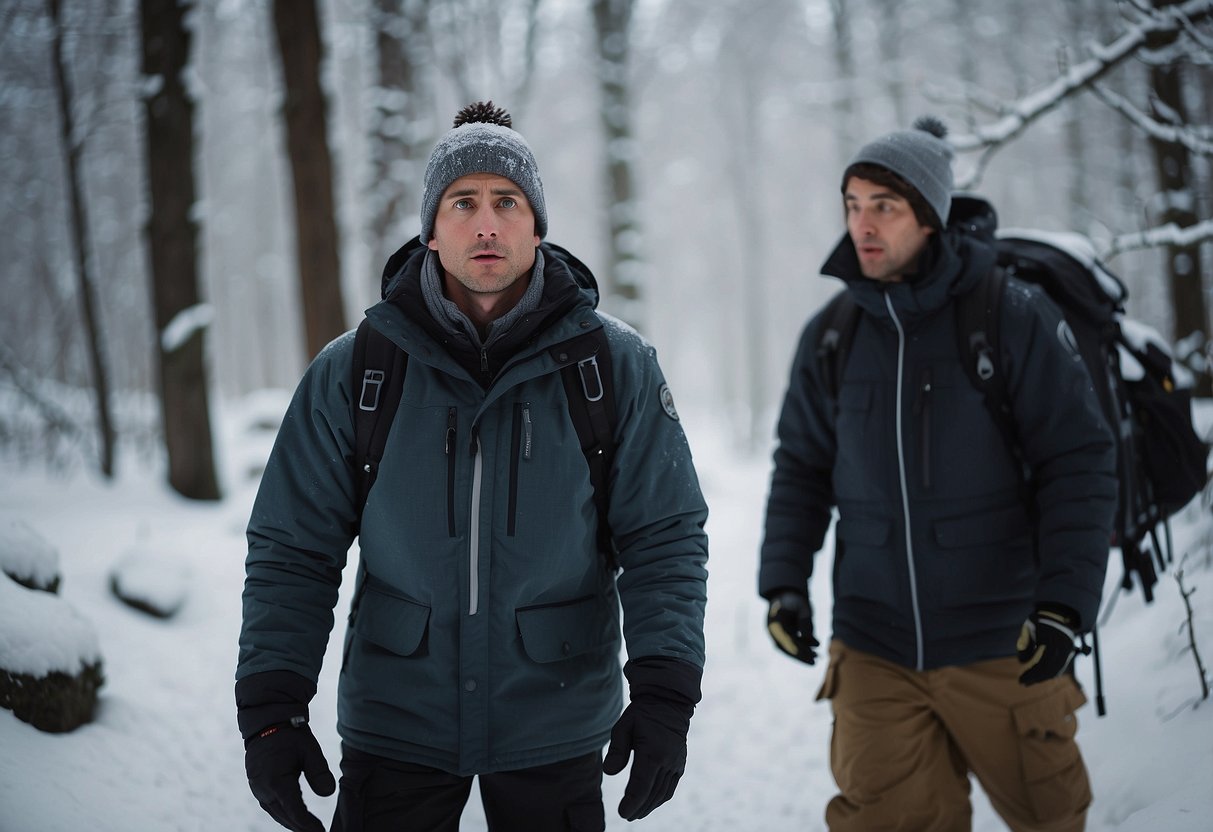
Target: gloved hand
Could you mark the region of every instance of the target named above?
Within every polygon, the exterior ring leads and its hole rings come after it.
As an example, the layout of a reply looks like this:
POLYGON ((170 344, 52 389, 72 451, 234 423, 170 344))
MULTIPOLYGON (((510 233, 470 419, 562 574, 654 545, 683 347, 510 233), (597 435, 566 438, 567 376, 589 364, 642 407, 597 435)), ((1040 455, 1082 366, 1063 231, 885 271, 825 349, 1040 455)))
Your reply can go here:
POLYGON ((685 768, 687 756, 686 739, 695 704, 699 698, 700 669, 677 659, 643 658, 629 662, 625 671, 630 683, 631 701, 612 730, 610 743, 603 764, 603 771, 609 775, 619 774, 632 756, 630 776, 618 809, 619 815, 629 821, 643 818, 672 797, 685 768))
POLYGON ((771 599, 768 615, 768 629, 778 648, 790 656, 810 665, 815 664, 816 654, 815 648, 820 645, 813 633, 813 614, 811 604, 806 594, 792 590, 782 590, 771 599))
POLYGON ((263 809, 281 825, 295 832, 325 832, 324 824, 306 809, 299 783, 301 771, 314 792, 322 796, 332 795, 336 788, 336 782, 318 743, 303 717, 296 717, 290 722, 267 727, 247 741, 245 759, 246 771, 251 791, 263 809))
POLYGON ((251 791, 264 810, 280 824, 296 832, 325 832, 321 821, 309 813, 303 801, 298 777, 303 773, 312 789, 321 796, 331 795, 335 791, 336 783, 318 743, 307 724, 308 704, 316 692, 315 682, 291 671, 276 670, 252 674, 239 679, 235 686, 237 719, 246 748, 245 765, 251 791))
POLYGON ((1018 660, 1026 667, 1018 680, 1023 686, 1032 685, 1060 676, 1067 671, 1076 653, 1076 617, 1068 611, 1053 605, 1044 604, 1038 607, 1024 623, 1017 641, 1018 660))

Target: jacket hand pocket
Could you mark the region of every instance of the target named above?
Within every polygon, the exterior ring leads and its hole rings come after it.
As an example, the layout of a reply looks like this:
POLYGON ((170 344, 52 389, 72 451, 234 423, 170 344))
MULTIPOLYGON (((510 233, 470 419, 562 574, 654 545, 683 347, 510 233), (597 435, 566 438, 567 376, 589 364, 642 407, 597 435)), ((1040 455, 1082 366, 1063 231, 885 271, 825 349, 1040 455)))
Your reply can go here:
POLYGON ((562 603, 516 609, 516 618, 525 654, 537 663, 549 663, 577 656, 591 651, 616 645, 618 641, 618 627, 603 601, 593 596, 562 603))
POLYGON ((373 588, 368 587, 361 602, 354 624, 354 633, 360 638, 399 656, 425 655, 424 643, 430 614, 430 608, 396 595, 391 595, 373 588))

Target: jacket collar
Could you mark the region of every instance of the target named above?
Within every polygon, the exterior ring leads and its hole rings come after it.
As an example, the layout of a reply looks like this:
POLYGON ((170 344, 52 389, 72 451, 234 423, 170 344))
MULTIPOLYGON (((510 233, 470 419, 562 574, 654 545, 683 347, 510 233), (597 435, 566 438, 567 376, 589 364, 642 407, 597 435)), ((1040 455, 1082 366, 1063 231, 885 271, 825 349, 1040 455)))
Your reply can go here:
POLYGON ((856 251, 848 234, 844 234, 822 267, 822 274, 843 280, 856 302, 866 311, 882 321, 890 318, 885 296, 890 300, 902 323, 910 325, 933 314, 949 304, 952 299, 971 290, 995 265, 994 233, 997 223, 995 211, 985 200, 969 195, 955 195, 947 229, 931 236, 919 260, 915 277, 899 283, 884 283, 864 277, 861 272, 856 251))
POLYGON ((559 326, 559 322, 580 310, 577 319, 592 320, 597 298, 596 282, 585 266, 558 246, 543 243, 543 291, 535 308, 519 317, 500 337, 494 339, 485 356, 481 356, 466 334, 455 331, 434 319, 424 299, 420 272, 429 248, 414 237, 389 259, 384 271, 382 284, 383 300, 366 311, 377 328, 403 348, 427 363, 443 366, 443 353, 486 387, 510 359, 528 349, 537 351, 584 332, 584 328, 559 326), (573 274, 576 269, 584 270, 584 274, 573 274), (488 370, 483 367, 484 357, 488 363, 488 370))

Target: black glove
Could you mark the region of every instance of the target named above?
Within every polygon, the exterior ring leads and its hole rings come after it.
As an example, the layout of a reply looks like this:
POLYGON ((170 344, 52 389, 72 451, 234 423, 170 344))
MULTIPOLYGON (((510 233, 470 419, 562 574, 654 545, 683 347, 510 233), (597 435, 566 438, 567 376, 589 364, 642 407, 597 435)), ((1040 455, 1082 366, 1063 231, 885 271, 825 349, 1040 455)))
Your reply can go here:
POLYGON ((630 683, 631 701, 612 730, 610 744, 603 763, 603 771, 609 775, 618 774, 633 756, 629 779, 618 809, 619 815, 630 822, 642 818, 671 798, 684 771, 687 757, 686 739, 692 714, 700 696, 701 669, 681 660, 649 657, 630 661, 624 671, 630 683))
POLYGON ((307 706, 316 690, 315 684, 301 675, 288 671, 268 671, 241 678, 236 684, 237 718, 246 746, 245 763, 250 789, 262 808, 281 825, 296 832, 325 832, 323 823, 308 811, 303 800, 298 778, 302 772, 313 791, 322 796, 332 795, 336 788, 336 782, 318 743, 307 724, 307 706))
POLYGON ((1077 617, 1069 611, 1054 605, 1041 605, 1023 624, 1017 643, 1018 659, 1026 667, 1018 681, 1025 686, 1035 684, 1058 677, 1068 670, 1076 653, 1076 637, 1077 617))
POLYGON ((336 782, 318 743, 303 717, 298 717, 292 722, 268 727, 247 742, 245 759, 246 771, 251 791, 263 809, 281 825, 295 832, 325 832, 324 824, 308 811, 303 801, 299 778, 301 771, 314 792, 322 796, 332 795, 336 788, 336 782))
POLYGON ((812 607, 806 594, 792 590, 781 590, 771 600, 768 615, 768 629, 778 648, 790 656, 810 665, 815 664, 816 654, 815 648, 820 645, 813 633, 813 618, 812 607))

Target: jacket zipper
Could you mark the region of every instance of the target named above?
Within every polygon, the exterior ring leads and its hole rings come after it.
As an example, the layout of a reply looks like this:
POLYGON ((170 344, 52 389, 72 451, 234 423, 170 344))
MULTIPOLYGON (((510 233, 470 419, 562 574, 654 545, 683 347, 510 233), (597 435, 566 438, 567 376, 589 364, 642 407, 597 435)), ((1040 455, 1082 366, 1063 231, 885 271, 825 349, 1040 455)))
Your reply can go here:
POLYGON ((920 431, 920 458, 921 482, 924 489, 930 489, 932 484, 931 469, 931 443, 932 397, 933 387, 931 370, 928 366, 923 371, 914 410, 919 421, 920 431))
POLYGON ((447 457, 447 502, 448 536, 454 538, 456 534, 454 507, 455 495, 456 445, 456 433, 457 417, 456 408, 450 407, 448 411, 447 427, 445 434, 445 453, 447 457))
POLYGON ((469 521, 469 616, 475 615, 478 610, 478 578, 480 507, 480 499, 482 483, 482 458, 477 429, 473 425, 470 450, 473 460, 473 470, 471 506, 469 521))
POLYGON ((921 672, 924 668, 923 632, 916 580, 916 573, 907 482, 906 462, 903 431, 903 412, 905 353, 905 332, 892 304, 891 298, 885 293, 885 302, 898 333, 898 346, 895 415, 898 464, 902 501, 906 552, 916 643, 916 669, 921 672))
POLYGON ((508 503, 507 536, 514 536, 516 531, 516 519, 518 495, 518 484, 520 460, 529 459, 531 451, 531 425, 529 404, 515 402, 512 438, 512 449, 510 465, 510 479, 508 503))

